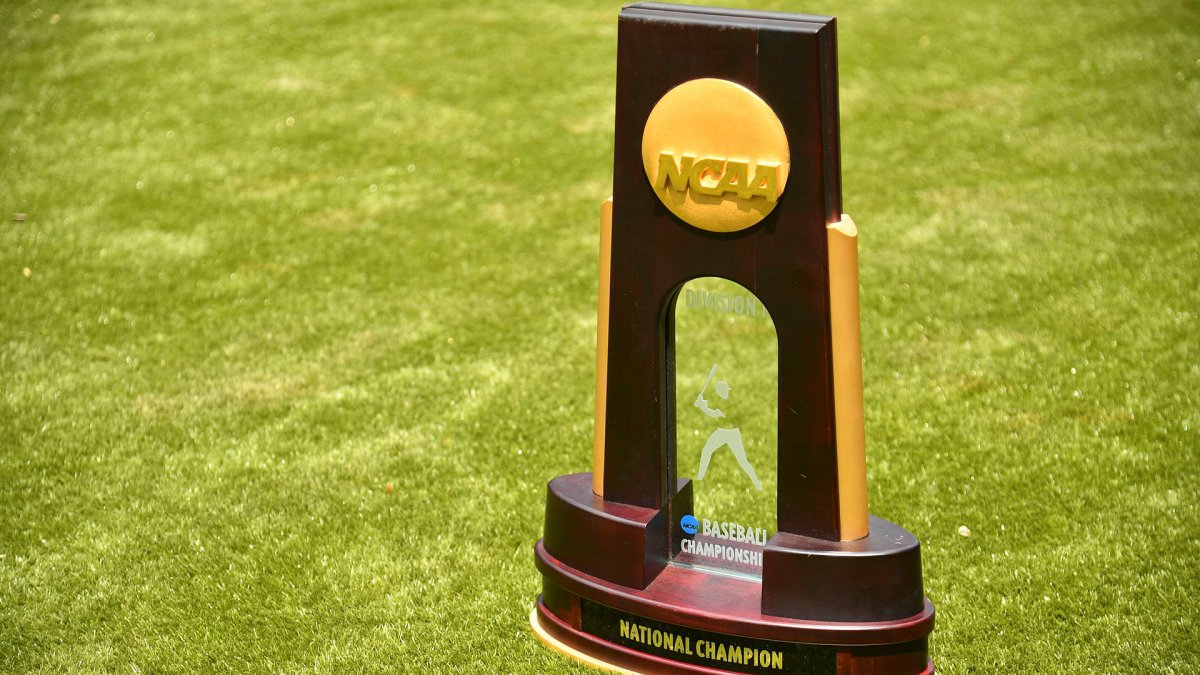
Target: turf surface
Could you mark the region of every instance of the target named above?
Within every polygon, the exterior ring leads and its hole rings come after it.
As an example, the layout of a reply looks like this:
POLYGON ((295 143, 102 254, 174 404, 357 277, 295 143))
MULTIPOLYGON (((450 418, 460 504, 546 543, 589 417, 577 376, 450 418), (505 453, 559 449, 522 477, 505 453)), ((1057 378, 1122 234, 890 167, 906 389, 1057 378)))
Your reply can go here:
MULTIPOLYGON (((534 641, 525 622, 539 583, 530 548, 540 534, 546 480, 590 465, 598 202, 610 193, 617 4, 380 2, 5 2, 0 11, 0 671, 282 671, 585 672, 534 641)), ((1197 672, 1200 331, 1200 10, 1194 2, 830 2, 824 5, 763 1, 752 6, 839 15, 845 204, 862 229, 861 270, 871 509, 922 538, 926 589, 939 611, 931 650, 941 672, 1197 672)))

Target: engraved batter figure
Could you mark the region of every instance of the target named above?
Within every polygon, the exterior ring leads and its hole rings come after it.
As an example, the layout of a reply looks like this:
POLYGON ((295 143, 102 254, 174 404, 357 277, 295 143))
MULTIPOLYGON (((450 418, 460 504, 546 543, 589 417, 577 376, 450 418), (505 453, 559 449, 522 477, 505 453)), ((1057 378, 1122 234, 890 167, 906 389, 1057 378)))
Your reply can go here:
MULTIPOLYGON (((713 453, 722 446, 729 446, 739 465, 753 483, 757 490, 762 491, 763 489, 754 469, 747 458, 739 426, 731 428, 719 427, 711 433, 702 451, 697 480, 703 480, 713 453)), ((728 418, 723 410, 711 408, 704 396, 708 385, 717 370, 717 364, 713 364, 702 388, 693 405, 709 417, 716 419, 725 418, 728 425, 728 418)), ((721 399, 728 400, 731 388, 727 381, 721 380, 714 385, 716 393, 721 399)))

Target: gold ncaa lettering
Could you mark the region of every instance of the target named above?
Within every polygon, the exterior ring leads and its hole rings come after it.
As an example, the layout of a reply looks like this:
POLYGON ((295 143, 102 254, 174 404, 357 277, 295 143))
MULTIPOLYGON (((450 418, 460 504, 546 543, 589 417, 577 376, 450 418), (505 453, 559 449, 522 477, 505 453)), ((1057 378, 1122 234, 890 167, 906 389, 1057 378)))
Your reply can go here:
POLYGON ((711 157, 698 158, 694 155, 684 154, 677 157, 675 153, 663 151, 660 155, 658 169, 653 185, 658 190, 669 188, 679 192, 690 190, 698 194, 710 196, 721 196, 734 193, 740 199, 764 198, 770 203, 776 203, 778 196, 780 163, 764 161, 752 162, 711 157))

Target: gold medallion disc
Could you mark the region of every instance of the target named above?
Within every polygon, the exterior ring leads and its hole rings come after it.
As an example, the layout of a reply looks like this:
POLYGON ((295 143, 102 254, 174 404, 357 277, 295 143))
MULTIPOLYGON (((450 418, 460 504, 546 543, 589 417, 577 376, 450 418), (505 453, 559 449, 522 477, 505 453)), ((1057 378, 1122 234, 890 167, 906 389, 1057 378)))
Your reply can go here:
POLYGON ((644 131, 642 145, 643 166, 657 196, 671 212, 693 227, 715 232, 734 232, 753 226, 772 211, 783 192, 790 168, 790 151, 783 125, 768 104, 748 88, 727 80, 704 78, 682 83, 665 94, 650 112, 644 131))

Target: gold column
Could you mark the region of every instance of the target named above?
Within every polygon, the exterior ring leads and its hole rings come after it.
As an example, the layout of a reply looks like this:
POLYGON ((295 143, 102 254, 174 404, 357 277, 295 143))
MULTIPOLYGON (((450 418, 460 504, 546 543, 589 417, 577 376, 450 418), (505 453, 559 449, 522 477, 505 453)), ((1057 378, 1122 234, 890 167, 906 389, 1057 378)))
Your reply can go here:
POLYGON ((850 216, 843 213, 841 221, 828 226, 828 243, 831 333, 834 381, 834 396, 841 539, 847 541, 861 538, 869 534, 867 496, 859 289, 858 280, 857 229, 850 216))
POLYGON ((608 363, 608 332, 611 276, 612 196, 601 204, 598 307, 597 314, 596 381, 593 463, 593 492, 603 497, 606 406, 608 363))

